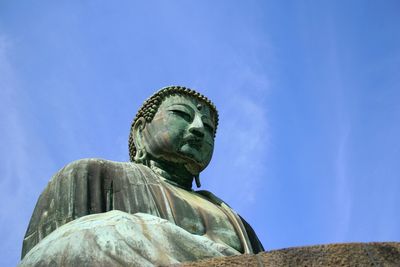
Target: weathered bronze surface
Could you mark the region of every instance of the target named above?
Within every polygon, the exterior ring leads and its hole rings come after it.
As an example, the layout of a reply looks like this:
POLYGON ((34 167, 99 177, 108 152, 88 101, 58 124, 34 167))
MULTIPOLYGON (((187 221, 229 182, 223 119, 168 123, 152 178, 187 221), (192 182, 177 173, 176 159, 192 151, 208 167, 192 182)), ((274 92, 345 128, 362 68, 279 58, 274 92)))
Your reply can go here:
POLYGON ((248 224, 221 200, 208 191, 192 191, 193 180, 200 186, 199 174, 210 162, 214 146, 214 138, 218 122, 218 113, 214 106, 207 98, 192 90, 181 87, 168 87, 159 91, 145 102, 132 123, 129 144, 131 162, 115 162, 99 159, 89 159, 79 160, 68 165, 55 174, 39 198, 24 238, 21 266, 75 265, 84 266, 100 266, 119 265, 125 266, 165 265, 220 256, 256 253, 264 250, 256 235, 248 224))

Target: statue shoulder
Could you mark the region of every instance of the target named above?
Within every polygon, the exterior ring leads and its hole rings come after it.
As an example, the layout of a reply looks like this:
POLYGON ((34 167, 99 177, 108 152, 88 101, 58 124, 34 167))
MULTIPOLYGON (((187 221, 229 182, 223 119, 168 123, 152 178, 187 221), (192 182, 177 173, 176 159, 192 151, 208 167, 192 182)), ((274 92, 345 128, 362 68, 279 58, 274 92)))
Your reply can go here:
POLYGON ((136 163, 128 162, 120 162, 114 161, 98 158, 87 158, 83 159, 80 159, 72 162, 66 165, 55 174, 52 179, 55 179, 60 176, 62 177, 69 176, 76 176, 80 177, 95 176, 106 173, 117 173, 123 171, 127 169, 138 168, 136 163))
POLYGON ((103 159, 99 158, 84 158, 86 159, 81 159, 73 161, 64 166, 59 172, 69 172, 75 170, 82 170, 97 169, 101 169, 108 166, 110 167, 112 166, 116 166, 121 165, 119 164, 124 162, 117 162, 103 159))
POLYGON ((220 206, 223 203, 229 207, 229 205, 221 199, 211 192, 206 190, 199 190, 194 192, 201 195, 205 197, 211 202, 215 204, 220 206))
POLYGON ((68 164, 55 174, 50 181, 48 187, 53 184, 66 183, 70 185, 78 183, 86 183, 93 185, 100 185, 104 188, 110 187, 112 182, 115 190, 120 190, 126 184, 136 185, 150 183, 159 183, 159 181, 152 171, 146 166, 131 162, 121 162, 113 161, 97 158, 88 158, 74 161, 68 164))

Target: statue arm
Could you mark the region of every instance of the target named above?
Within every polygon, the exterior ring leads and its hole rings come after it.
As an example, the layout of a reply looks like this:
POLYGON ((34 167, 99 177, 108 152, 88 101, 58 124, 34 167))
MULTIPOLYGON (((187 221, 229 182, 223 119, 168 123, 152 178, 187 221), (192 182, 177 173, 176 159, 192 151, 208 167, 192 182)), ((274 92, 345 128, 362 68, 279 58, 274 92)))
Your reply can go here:
MULTIPOLYGON (((242 218, 238 213, 237 215, 241 221, 246 232, 251 246, 254 254, 256 254, 265 250, 262 244, 258 238, 255 232, 248 222, 242 218)), ((205 197, 210 201, 215 204, 220 206, 224 204, 229 207, 229 205, 219 198, 212 193, 206 190, 200 190, 195 192, 205 197)))
POLYGON ((84 159, 70 163, 54 175, 40 196, 34 210, 23 242, 22 257, 41 240, 59 227, 75 219, 89 214, 103 212, 106 210, 104 196, 104 181, 102 181, 102 168, 104 161, 97 159, 84 159))
POLYGON ((247 221, 239 215, 240 218, 245 228, 249 238, 253 251, 254 254, 256 254, 260 252, 265 251, 263 246, 261 242, 253 229, 247 221))

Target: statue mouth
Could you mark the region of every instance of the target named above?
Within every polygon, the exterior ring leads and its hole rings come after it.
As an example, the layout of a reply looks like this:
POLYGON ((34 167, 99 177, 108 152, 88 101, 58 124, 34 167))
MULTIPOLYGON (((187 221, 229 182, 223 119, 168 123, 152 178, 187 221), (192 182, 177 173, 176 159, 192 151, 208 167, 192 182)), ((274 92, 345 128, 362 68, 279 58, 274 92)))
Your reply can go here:
POLYGON ((187 135, 183 140, 180 150, 181 156, 187 160, 188 165, 193 166, 191 167, 197 170, 194 174, 198 173, 205 168, 208 164, 211 158, 213 145, 211 144, 204 138, 192 135, 187 135))
POLYGON ((189 138, 184 142, 187 144, 191 147, 197 150, 200 150, 202 148, 203 144, 203 143, 202 139, 194 138, 189 138))

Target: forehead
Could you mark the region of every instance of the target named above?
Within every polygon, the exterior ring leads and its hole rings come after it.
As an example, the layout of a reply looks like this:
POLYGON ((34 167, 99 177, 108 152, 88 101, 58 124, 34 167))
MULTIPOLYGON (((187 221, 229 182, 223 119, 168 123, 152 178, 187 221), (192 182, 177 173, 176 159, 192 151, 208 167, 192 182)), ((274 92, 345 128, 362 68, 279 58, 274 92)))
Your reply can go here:
POLYGON ((184 95, 170 95, 172 96, 167 96, 162 102, 159 108, 160 111, 165 110, 172 106, 177 105, 184 105, 188 106, 194 110, 194 111, 199 112, 203 115, 204 115, 208 117, 214 121, 214 115, 215 115, 207 103, 197 98, 184 95))

